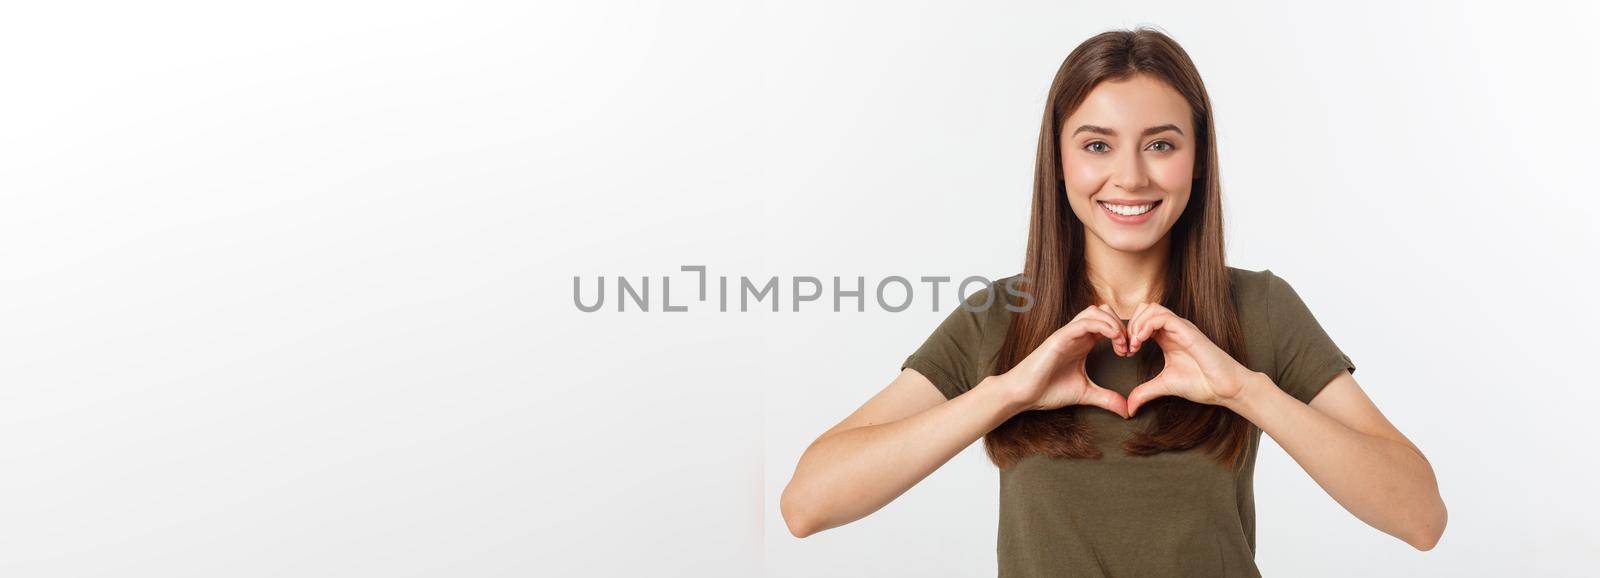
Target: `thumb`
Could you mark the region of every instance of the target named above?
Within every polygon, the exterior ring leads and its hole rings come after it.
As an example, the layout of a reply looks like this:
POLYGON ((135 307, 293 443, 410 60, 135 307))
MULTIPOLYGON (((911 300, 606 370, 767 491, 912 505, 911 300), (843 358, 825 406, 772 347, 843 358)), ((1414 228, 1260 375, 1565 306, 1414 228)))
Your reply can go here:
POLYGON ((1090 380, 1078 404, 1099 407, 1112 412, 1126 419, 1130 416, 1127 400, 1123 396, 1116 392, 1102 387, 1090 380))
POLYGON ((1158 376, 1158 377, 1142 384, 1130 391, 1127 401, 1128 417, 1136 415, 1138 409, 1151 400, 1160 397, 1174 394, 1169 384, 1158 376))

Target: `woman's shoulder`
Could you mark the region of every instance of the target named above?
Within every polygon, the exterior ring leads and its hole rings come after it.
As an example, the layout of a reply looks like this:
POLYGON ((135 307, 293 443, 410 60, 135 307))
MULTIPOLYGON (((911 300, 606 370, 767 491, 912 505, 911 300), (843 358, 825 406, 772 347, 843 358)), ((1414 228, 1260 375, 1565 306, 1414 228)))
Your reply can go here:
POLYGON ((1231 266, 1226 267, 1229 274, 1231 283, 1234 287, 1249 289, 1266 287, 1272 275, 1271 269, 1253 270, 1231 266))
POLYGON ((1298 298, 1293 287, 1287 280, 1273 272, 1272 268, 1264 268, 1258 271, 1228 266, 1232 291, 1236 302, 1246 308, 1250 306, 1263 306, 1269 303, 1281 305, 1281 302, 1294 300, 1298 298))
POLYGON ((967 300, 967 304, 983 314, 991 322, 1002 322, 1015 312, 1030 309, 1036 302, 1032 287, 1026 283, 1022 273, 1012 275, 996 279, 983 289, 972 294, 967 300))
POLYGON ((1354 371, 1355 365, 1333 340, 1291 282, 1267 269, 1251 271, 1229 267, 1235 282, 1235 296, 1240 305, 1238 313, 1251 358, 1262 362, 1252 365, 1253 369, 1268 373, 1281 388, 1307 404, 1328 381, 1331 375, 1340 370, 1354 371))
POLYGON ((974 325, 981 328, 979 334, 982 345, 977 350, 990 353, 999 348, 1000 339, 1004 337, 1007 328, 1018 313, 1027 311, 1037 304, 1037 297, 1033 294, 1034 288, 1027 283, 1022 273, 995 279, 982 288, 966 295, 962 304, 958 308, 962 313, 974 319, 974 325))
POLYGON ((979 284, 970 277, 954 283, 955 298, 936 297, 935 311, 950 309, 943 320, 914 352, 906 358, 900 367, 915 369, 934 383, 948 399, 968 390, 984 377, 993 374, 994 361, 1006 332, 1012 308, 1031 304, 1032 297, 1016 295, 1029 290, 1017 283, 1020 274, 994 280, 979 284))
POLYGON ((1269 267, 1256 270, 1227 266, 1230 278, 1230 286, 1234 300, 1240 311, 1257 310, 1263 307, 1281 291, 1280 287, 1286 286, 1282 279, 1276 276, 1269 267))
POLYGON ((941 330, 951 333, 962 339, 981 339, 986 335, 994 334, 997 326, 1007 324, 1013 312, 1027 310, 1037 301, 1031 293, 1032 288, 1023 283, 1021 273, 992 280, 986 277, 970 277, 952 284, 955 291, 954 299, 940 295, 935 296, 934 311, 949 311, 941 330), (978 283, 979 278, 985 282, 978 283))

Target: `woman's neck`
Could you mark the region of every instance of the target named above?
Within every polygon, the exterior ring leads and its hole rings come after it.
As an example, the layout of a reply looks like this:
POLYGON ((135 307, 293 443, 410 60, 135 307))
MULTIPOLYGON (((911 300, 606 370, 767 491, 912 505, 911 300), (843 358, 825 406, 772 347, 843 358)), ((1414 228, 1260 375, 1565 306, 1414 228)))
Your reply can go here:
POLYGON ((1158 301, 1166 275, 1170 251, 1169 234, 1143 252, 1126 252, 1110 247, 1092 233, 1086 236, 1085 256, 1088 278, 1101 303, 1109 304, 1120 319, 1131 318, 1138 303, 1158 301))

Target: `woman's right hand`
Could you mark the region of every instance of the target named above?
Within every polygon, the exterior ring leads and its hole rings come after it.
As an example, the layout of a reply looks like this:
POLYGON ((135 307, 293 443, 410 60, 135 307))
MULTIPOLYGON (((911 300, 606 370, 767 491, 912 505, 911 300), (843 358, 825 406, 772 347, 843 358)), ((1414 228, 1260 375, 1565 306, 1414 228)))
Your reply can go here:
POLYGON ((1103 388, 1088 377, 1086 370, 1086 356, 1102 336, 1111 340, 1118 355, 1126 355, 1128 338, 1121 322, 1107 305, 1087 307, 1071 321, 1057 330, 1012 369, 999 376, 1002 382, 1028 410, 1047 410, 1073 405, 1088 405, 1106 409, 1123 417, 1128 418, 1126 399, 1117 392, 1103 388))

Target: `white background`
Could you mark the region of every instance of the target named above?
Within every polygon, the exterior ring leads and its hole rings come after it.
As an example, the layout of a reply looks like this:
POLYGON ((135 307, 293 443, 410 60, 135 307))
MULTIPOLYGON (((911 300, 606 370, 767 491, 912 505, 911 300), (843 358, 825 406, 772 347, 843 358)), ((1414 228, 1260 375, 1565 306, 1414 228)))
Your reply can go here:
POLYGON ((1269 440, 1257 464, 1258 564, 1268 576, 1576 576, 1600 563, 1594 451, 1597 251, 1600 247, 1595 7, 1532 2, 1453 4, 1083 4, 726 2, 600 3, 33 3, 0 11, 0 575, 14 576, 981 576, 994 574, 998 475, 976 444, 878 513, 800 541, 784 530, 777 499, 804 447, 885 384, 949 309, 834 313, 827 304, 739 314, 692 302, 688 313, 660 312, 660 278, 671 275, 677 304, 695 291, 682 265, 707 265, 712 276, 1007 276, 1020 270, 1041 101, 1058 64, 1077 43, 1107 28, 1155 24, 1174 36, 1197 61, 1216 107, 1231 264, 1287 278, 1358 367, 1357 380, 1433 462, 1451 518, 1438 548, 1421 553, 1351 517, 1269 440), (572 301, 573 277, 652 277, 652 311, 580 313, 572 301))

